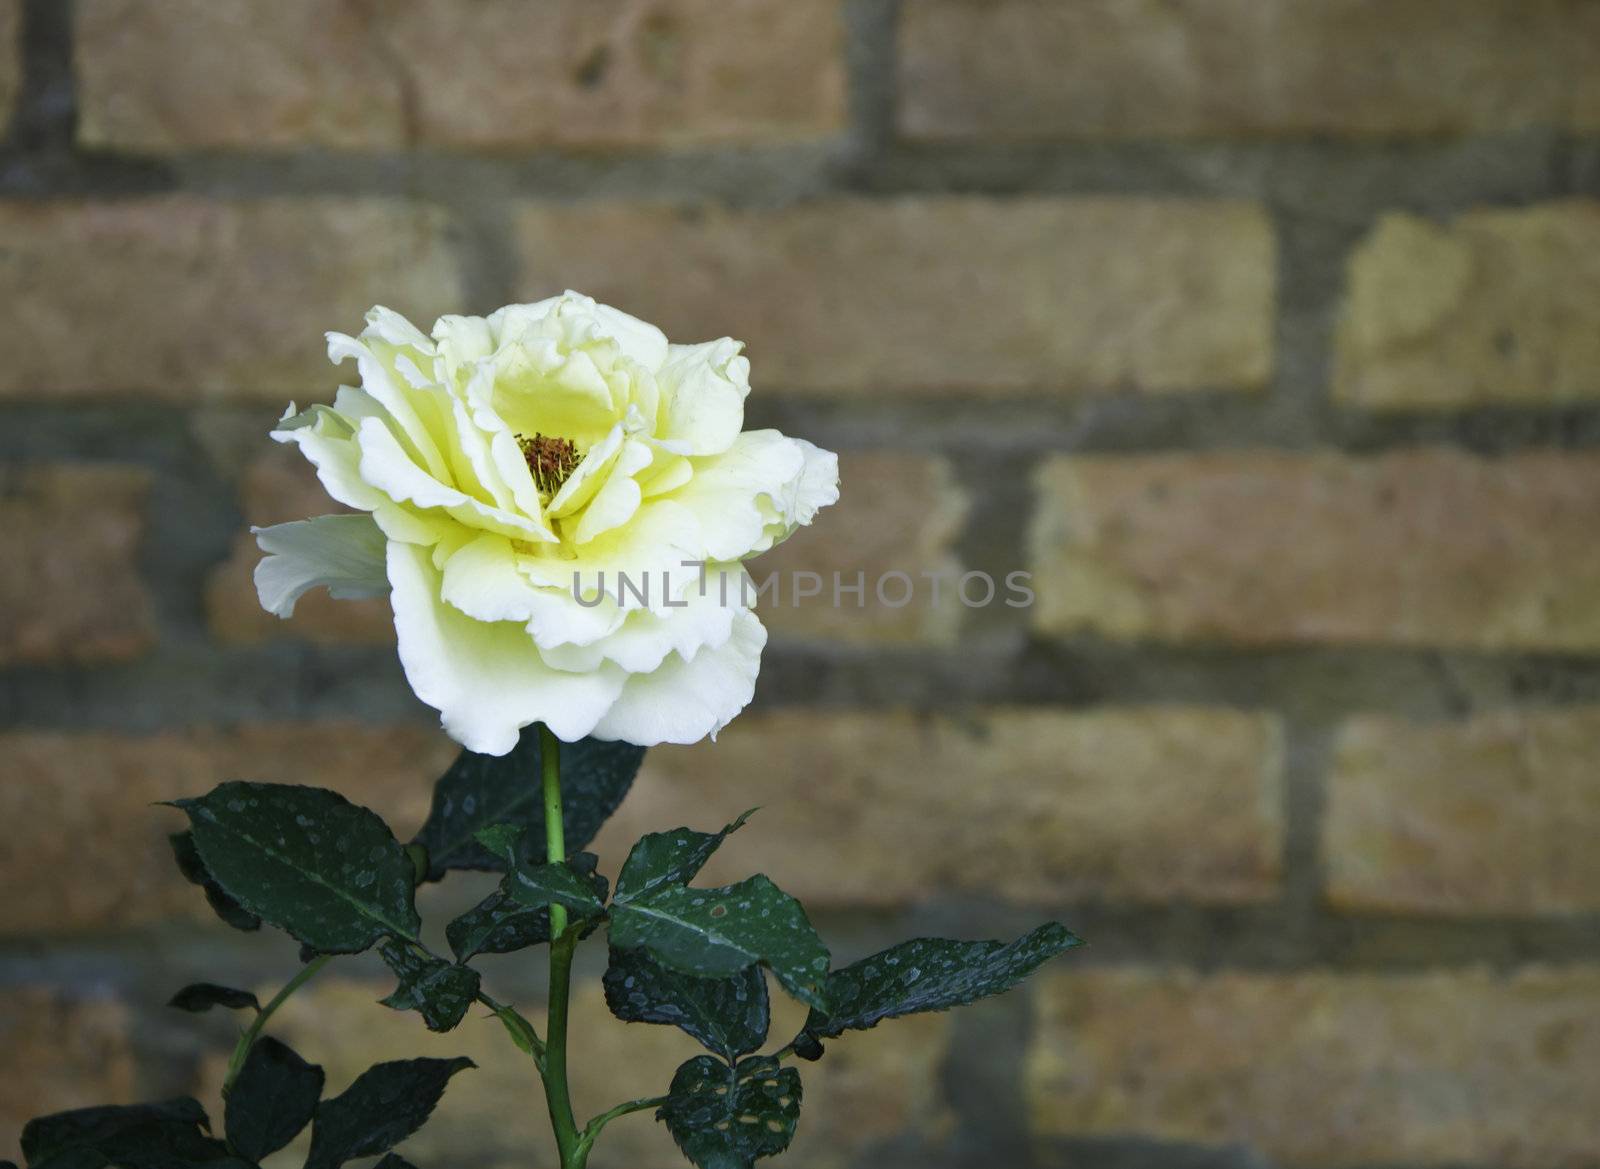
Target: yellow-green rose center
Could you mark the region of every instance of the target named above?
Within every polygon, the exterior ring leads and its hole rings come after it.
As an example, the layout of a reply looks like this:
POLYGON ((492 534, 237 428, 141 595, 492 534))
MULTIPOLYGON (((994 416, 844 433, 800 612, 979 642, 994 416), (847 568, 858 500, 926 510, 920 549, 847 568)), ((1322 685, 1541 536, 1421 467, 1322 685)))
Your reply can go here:
POLYGON ((579 464, 580 459, 575 442, 568 439, 537 434, 531 438, 521 435, 517 435, 517 441, 532 474, 537 490, 548 499, 558 491, 579 464))

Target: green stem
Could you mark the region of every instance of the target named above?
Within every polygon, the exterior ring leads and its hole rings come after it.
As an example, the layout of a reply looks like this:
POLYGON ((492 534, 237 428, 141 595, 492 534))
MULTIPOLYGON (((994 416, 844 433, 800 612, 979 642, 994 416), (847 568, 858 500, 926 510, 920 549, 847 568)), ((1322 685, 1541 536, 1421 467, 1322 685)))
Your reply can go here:
POLYGON ((246 1031, 241 1035, 231 1056, 221 1093, 226 1098, 242 1069, 250 1051, 270 1017, 302 986, 313 978, 331 959, 333 955, 319 955, 306 964, 258 1013, 246 1031))
MULTIPOLYGON (((563 1169, 581 1169, 587 1159, 588 1145, 581 1146, 567 1080, 567 1033, 572 961, 577 937, 567 933, 567 913, 564 905, 550 904, 551 934, 547 1032, 545 1042, 545 1093, 563 1169)), ((544 805, 547 834, 547 861, 559 864, 566 860, 560 780, 559 739, 542 723, 539 728, 544 805)))

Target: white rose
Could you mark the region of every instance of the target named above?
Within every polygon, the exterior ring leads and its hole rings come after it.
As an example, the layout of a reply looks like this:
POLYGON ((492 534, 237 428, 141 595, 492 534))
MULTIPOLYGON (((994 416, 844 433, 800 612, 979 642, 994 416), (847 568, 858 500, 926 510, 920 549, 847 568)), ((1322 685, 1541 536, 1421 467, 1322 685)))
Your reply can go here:
POLYGON ((447 733, 475 752, 505 754, 523 726, 542 721, 567 742, 591 735, 645 745, 694 742, 724 727, 751 699, 766 633, 747 603, 754 598, 740 562, 779 543, 838 497, 836 455, 776 431, 742 431, 749 365, 732 339, 677 346, 650 324, 571 292, 536 304, 507 306, 485 318, 444 316, 429 337, 389 309, 374 308, 360 338, 329 334, 330 358, 356 360, 362 387, 339 389, 334 405, 287 413, 272 437, 299 445, 334 500, 366 514, 326 516, 256 530, 265 556, 255 573, 262 606, 284 618, 311 587, 326 586, 336 598, 390 594, 403 668, 417 696, 440 711, 447 733))

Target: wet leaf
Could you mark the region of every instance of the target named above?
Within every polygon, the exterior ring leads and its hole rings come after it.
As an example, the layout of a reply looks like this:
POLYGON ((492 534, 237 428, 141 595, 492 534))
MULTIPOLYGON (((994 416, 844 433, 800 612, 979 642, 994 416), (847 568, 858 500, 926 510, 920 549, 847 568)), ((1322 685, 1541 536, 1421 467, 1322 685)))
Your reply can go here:
POLYGON ((384 1005, 396 1010, 416 1010, 422 1015, 429 1031, 446 1032, 457 1026, 476 999, 480 984, 478 973, 468 968, 415 952, 401 942, 391 939, 380 945, 380 955, 399 980, 397 990, 381 1001, 384 1005))
POLYGON ((381 1155, 422 1127, 441 1098, 451 1077, 461 1070, 475 1066, 470 1059, 418 1059, 380 1063, 361 1074, 344 1093, 320 1105, 313 1127, 312 1144, 304 1169, 336 1169, 352 1159, 381 1155))
POLYGON ((696 876, 726 837, 743 826, 753 812, 752 808, 714 835, 685 828, 645 835, 632 848, 618 877, 616 895, 619 900, 630 900, 663 885, 686 884, 696 876))
POLYGON ((270 1036, 256 1039, 225 1101, 225 1126, 230 1146, 244 1157, 256 1162, 287 1145, 311 1122, 324 1086, 324 1073, 321 1067, 308 1063, 288 1047, 270 1036))
POLYGON ((190 883, 202 888, 210 905, 219 918, 232 927, 244 931, 259 930, 261 919, 243 908, 212 879, 195 847, 191 832, 184 832, 168 836, 179 869, 190 883))
POLYGON ((250 1008, 260 1011, 260 1004, 255 993, 210 983, 196 983, 184 987, 174 994, 167 1004, 171 1007, 193 1013, 207 1012, 215 1005, 234 1010, 250 1008))
POLYGON ((665 1122, 680 1150, 698 1169, 749 1169, 757 1159, 782 1153, 793 1140, 803 1094, 798 1070, 781 1066, 772 1057, 752 1057, 732 1067, 710 1056, 698 1056, 682 1065, 675 1074, 667 1101, 656 1115, 665 1122))
POLYGON ((625 1021, 678 1026, 710 1050, 730 1061, 755 1050, 765 1041, 769 1024, 769 1003, 765 979, 759 967, 754 965, 726 979, 699 979, 661 965, 646 950, 627 951, 613 948, 603 983, 607 1004, 615 1016, 625 1021))
POLYGON ((560 904, 579 918, 595 917, 604 913, 604 904, 596 894, 592 880, 567 862, 557 864, 545 863, 535 865, 519 864, 505 876, 500 890, 513 900, 530 907, 560 904))
MULTIPOLYGON (((487 756, 464 751, 435 785, 431 814, 415 840, 428 848, 430 880, 439 880, 449 869, 505 870, 504 861, 475 837, 480 829, 502 824, 524 829, 521 860, 536 864, 546 860, 539 738, 536 727, 524 728, 518 746, 505 756, 487 756)), ((644 749, 623 743, 587 739, 561 746, 563 820, 568 850, 583 849, 618 806, 631 785, 644 755, 644 749)))
MULTIPOLYGON (((447 925, 446 934, 453 953, 461 963, 483 953, 509 953, 549 941, 550 922, 547 903, 535 906, 524 904, 498 889, 447 925)), ((586 879, 595 897, 603 903, 607 895, 608 887, 605 878, 596 872, 597 858, 591 853, 583 852, 571 857, 568 864, 586 879)), ((584 936, 598 923, 593 923, 579 935, 584 936)))
POLYGON ((507 823, 498 823, 479 829, 473 837, 498 860, 508 867, 516 862, 521 853, 521 842, 526 832, 525 828, 507 823))
POLYGON ((624 902, 620 897, 611 905, 611 944, 621 950, 647 949, 658 962, 679 972, 702 978, 728 978, 759 962, 767 965, 791 994, 816 1009, 827 1007, 821 987, 829 962, 828 952, 797 900, 782 892, 767 877, 758 875, 727 887, 703 889, 679 885, 656 885, 624 902))
POLYGON ((285 931, 323 954, 361 952, 389 934, 415 939, 421 924, 413 903, 412 862, 380 818, 331 791, 301 786, 229 782, 203 797, 175 802, 190 816, 193 841, 206 869, 227 894, 252 913, 285 931))
POLYGON ((549 941, 550 923, 548 907, 535 908, 521 904, 497 890, 448 924, 445 931, 451 949, 458 961, 465 962, 480 954, 509 953, 549 941))
POLYGON ((914 1013, 945 1010, 1011 989, 1049 959, 1082 942, 1060 924, 1049 923, 1008 944, 995 941, 968 942, 943 939, 915 939, 828 974, 825 986, 829 1009, 812 1009, 803 1033, 814 1040, 838 1035, 846 1030, 871 1028, 884 1019, 914 1013))

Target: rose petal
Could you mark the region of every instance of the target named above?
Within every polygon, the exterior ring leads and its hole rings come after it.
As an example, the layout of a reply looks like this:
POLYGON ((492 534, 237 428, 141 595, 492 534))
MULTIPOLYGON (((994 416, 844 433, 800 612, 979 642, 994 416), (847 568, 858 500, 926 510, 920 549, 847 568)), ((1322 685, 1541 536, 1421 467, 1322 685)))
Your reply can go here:
POLYGON ((654 456, 648 444, 628 440, 620 451, 604 482, 583 511, 571 533, 572 540, 580 545, 589 543, 602 534, 625 525, 636 513, 642 500, 642 492, 634 477, 650 465, 654 456))
POLYGON ((389 544, 387 562, 398 635, 400 660, 412 689, 422 701, 440 711, 444 730, 469 750, 492 755, 505 755, 518 743, 520 728, 543 721, 559 739, 571 742, 589 735, 623 689, 627 674, 609 665, 584 675, 558 671, 545 664, 524 628, 511 622, 486 623, 473 620, 441 600, 441 577, 425 551, 410 545, 389 544))
POLYGON ((661 613, 641 608, 628 613, 616 629, 604 637, 582 644, 544 650, 545 661, 558 668, 573 670, 595 669, 604 661, 612 661, 630 673, 645 673, 659 668, 671 653, 687 660, 708 649, 720 648, 731 635, 734 618, 751 586, 741 566, 708 566, 703 573, 690 566, 666 575, 655 587, 668 590, 678 602, 661 613))
POLYGON ((744 418, 744 402, 749 392, 749 361, 739 354, 743 345, 728 338, 697 345, 673 345, 659 378, 665 402, 664 423, 656 433, 682 455, 712 455, 728 450, 741 432, 744 418))
MULTIPOLYGON (((520 568, 521 558, 508 538, 486 532, 454 551, 444 565, 441 595, 444 600, 475 620, 488 622, 511 621, 523 623, 541 649, 568 644, 587 645, 616 631, 626 615, 614 605, 604 602, 594 606, 581 605, 568 588, 535 586, 520 568)), ((559 669, 571 668, 545 654, 546 660, 559 669)))
POLYGON ((281 618, 291 617, 298 599, 313 587, 324 587, 337 599, 358 599, 385 595, 390 590, 386 572, 386 538, 369 515, 330 515, 268 527, 251 528, 264 555, 253 572, 261 606, 281 618))
POLYGON ((556 537, 538 521, 523 515, 484 503, 432 477, 408 457, 389 430, 375 418, 362 421, 357 433, 357 443, 361 449, 360 474, 363 479, 395 502, 425 509, 439 509, 466 526, 536 542, 555 541, 556 537))
POLYGON ((612 707, 592 730, 596 738, 625 741, 646 746, 662 743, 688 744, 713 736, 747 705, 753 696, 762 647, 766 644, 766 631, 752 612, 742 609, 735 614, 730 638, 718 648, 702 650, 690 661, 674 655, 652 673, 627 675, 627 683, 612 707))

